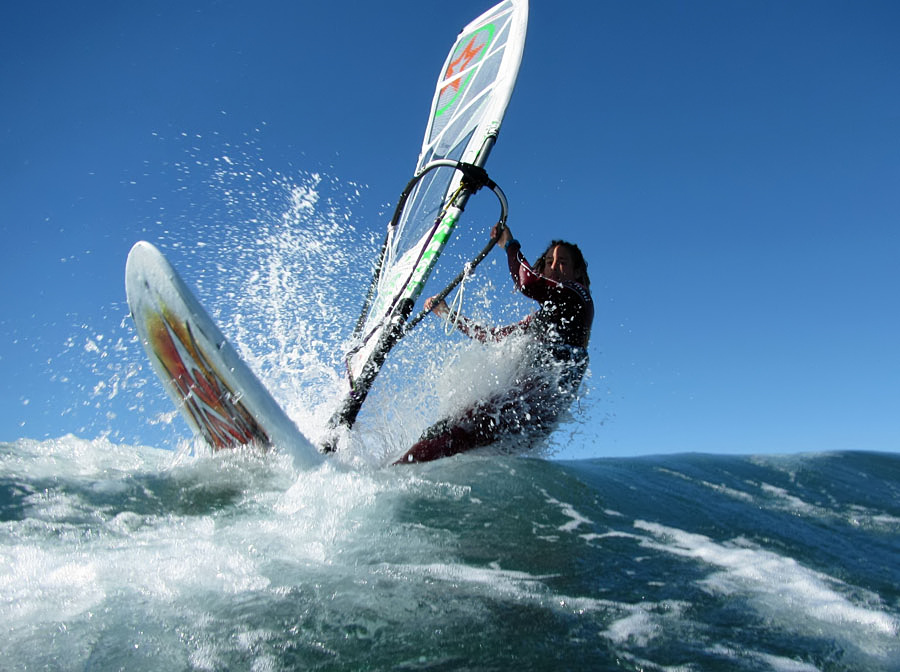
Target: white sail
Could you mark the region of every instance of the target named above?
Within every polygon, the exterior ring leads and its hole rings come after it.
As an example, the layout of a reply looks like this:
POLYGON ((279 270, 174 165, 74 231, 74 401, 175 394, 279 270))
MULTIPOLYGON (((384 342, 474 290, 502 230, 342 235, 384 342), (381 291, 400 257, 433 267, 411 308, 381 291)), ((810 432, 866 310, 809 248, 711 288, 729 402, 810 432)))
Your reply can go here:
POLYGON ((524 47, 528 10, 527 0, 504 0, 477 18, 463 29, 445 61, 436 85, 422 148, 416 167, 416 175, 421 177, 412 190, 399 217, 391 220, 375 295, 357 331, 359 340, 347 359, 348 373, 353 387, 376 350, 384 332, 406 319, 437 259, 456 225, 461 209, 452 206, 463 174, 446 166, 420 175, 435 160, 452 160, 482 166, 497 135, 516 80, 524 47))

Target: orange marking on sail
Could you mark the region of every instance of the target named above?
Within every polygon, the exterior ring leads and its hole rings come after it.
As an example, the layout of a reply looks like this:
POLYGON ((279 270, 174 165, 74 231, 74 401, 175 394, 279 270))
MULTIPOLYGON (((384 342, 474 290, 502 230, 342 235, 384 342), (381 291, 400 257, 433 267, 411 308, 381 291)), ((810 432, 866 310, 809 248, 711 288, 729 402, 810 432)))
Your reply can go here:
MULTIPOLYGON (((450 63, 444 78, 447 79, 460 72, 466 69, 485 46, 481 45, 475 48, 475 41, 478 35, 476 34, 471 39, 458 58, 450 63)), ((441 90, 441 96, 448 88, 452 87, 458 93, 461 83, 461 78, 457 78, 456 80, 450 83, 441 90)))

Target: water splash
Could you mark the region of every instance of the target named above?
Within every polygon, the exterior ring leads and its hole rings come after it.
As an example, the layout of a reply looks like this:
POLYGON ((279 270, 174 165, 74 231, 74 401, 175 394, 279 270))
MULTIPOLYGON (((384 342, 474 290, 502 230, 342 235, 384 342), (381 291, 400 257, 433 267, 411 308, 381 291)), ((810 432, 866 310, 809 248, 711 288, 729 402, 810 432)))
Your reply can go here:
MULTIPOLYGON (((186 157, 164 169, 173 180, 170 193, 152 201, 158 209, 139 234, 160 247, 245 360, 305 434, 316 441, 346 388, 343 358, 385 229, 387 206, 371 207, 365 185, 340 179, 325 172, 270 168, 263 159, 258 135, 250 135, 240 144, 184 134, 163 141, 175 144, 186 157)), ((489 353, 459 336, 444 335, 437 320, 428 319, 391 352, 346 447, 363 464, 380 465, 409 447, 426 427, 444 414, 513 384, 512 354, 501 348, 489 353)), ((116 304, 104 326, 82 327, 66 346, 83 358, 91 382, 78 391, 95 409, 102 436, 142 442, 148 424, 163 433, 162 444, 179 446, 187 434, 153 373, 127 319, 127 306, 116 304)), ((465 313, 486 322, 518 320, 534 307, 510 291, 505 265, 492 258, 479 268, 467 285, 465 313)), ((481 243, 471 235, 459 235, 443 257, 426 292, 439 290, 481 243)))

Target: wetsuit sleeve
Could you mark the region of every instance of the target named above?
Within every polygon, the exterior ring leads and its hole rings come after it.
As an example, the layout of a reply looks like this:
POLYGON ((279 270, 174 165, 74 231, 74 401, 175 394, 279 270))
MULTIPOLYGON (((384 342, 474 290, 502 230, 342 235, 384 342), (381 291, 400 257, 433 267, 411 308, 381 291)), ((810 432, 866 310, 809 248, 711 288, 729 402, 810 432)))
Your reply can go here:
POLYGON ((509 270, 517 289, 521 291, 524 295, 540 302, 548 301, 552 291, 561 284, 551 280, 535 272, 521 252, 521 246, 517 240, 511 240, 506 249, 509 270))
POLYGON ((471 338, 483 343, 491 341, 498 342, 512 334, 525 329, 530 319, 529 317, 515 324, 499 327, 488 328, 468 318, 460 316, 456 327, 463 333, 471 338))
POLYGON ((515 238, 507 244, 506 251, 509 271, 517 289, 521 289, 519 277, 520 271, 520 266, 523 261, 527 266, 528 263, 521 254, 521 245, 515 238))

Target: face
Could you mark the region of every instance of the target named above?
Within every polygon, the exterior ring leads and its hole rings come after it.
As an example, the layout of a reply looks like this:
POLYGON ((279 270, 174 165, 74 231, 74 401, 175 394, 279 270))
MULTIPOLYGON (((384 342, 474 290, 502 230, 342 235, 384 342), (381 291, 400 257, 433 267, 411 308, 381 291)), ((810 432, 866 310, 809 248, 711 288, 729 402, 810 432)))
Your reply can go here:
POLYGON ((558 245, 552 249, 549 256, 545 261, 543 275, 549 279, 561 282, 575 281, 575 271, 572 254, 566 246, 558 245))

